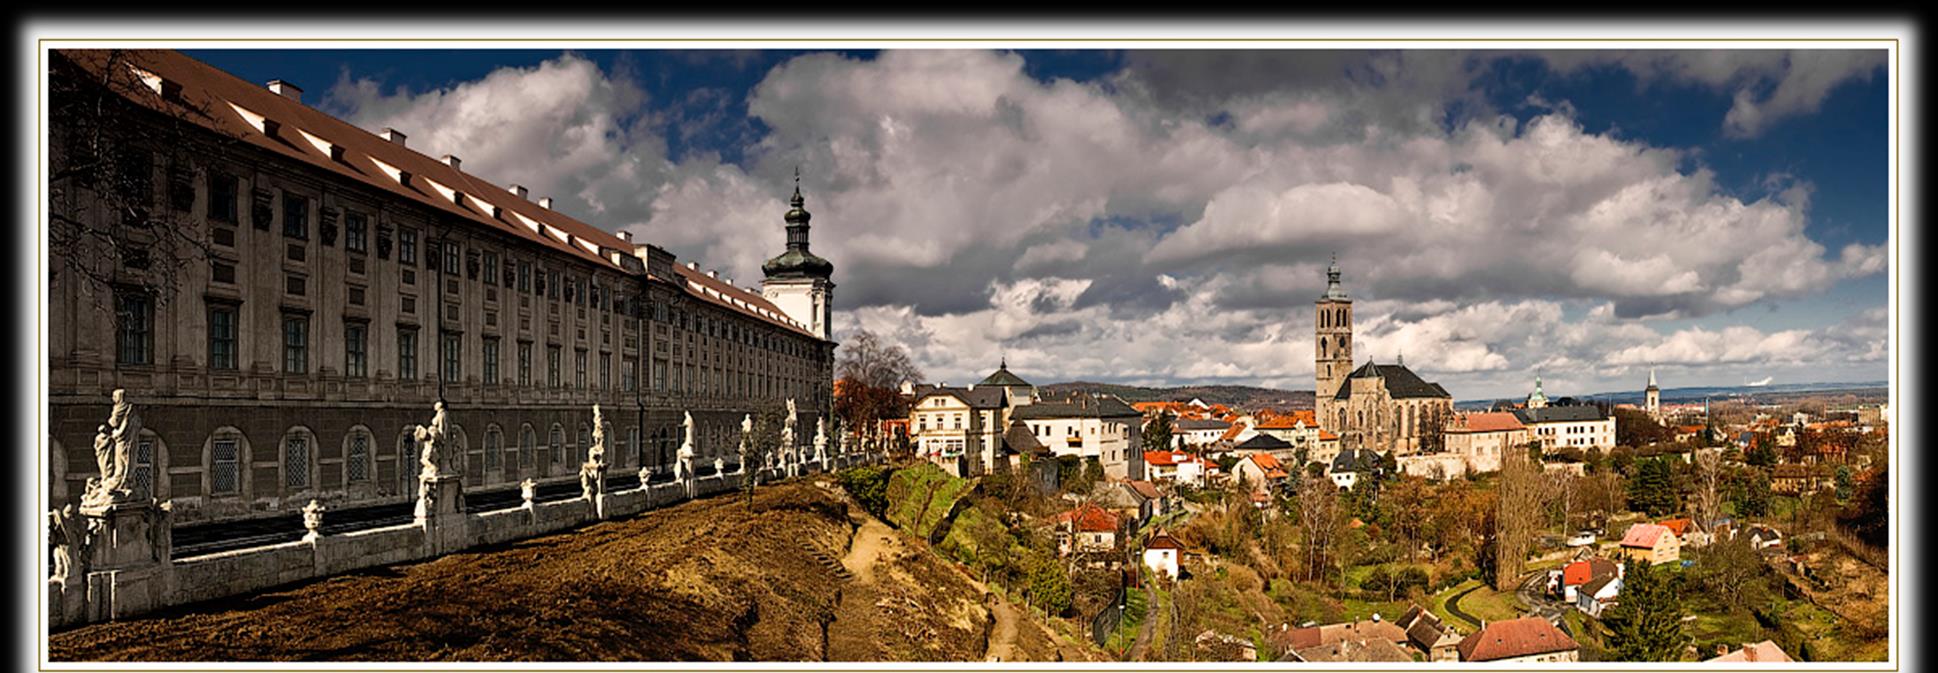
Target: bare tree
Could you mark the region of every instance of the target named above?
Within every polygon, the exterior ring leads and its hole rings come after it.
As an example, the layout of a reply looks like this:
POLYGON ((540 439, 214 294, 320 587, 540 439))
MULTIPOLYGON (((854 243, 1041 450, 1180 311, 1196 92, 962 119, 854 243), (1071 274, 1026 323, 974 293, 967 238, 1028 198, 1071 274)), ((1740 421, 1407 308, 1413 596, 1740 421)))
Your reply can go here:
POLYGON ((1338 531, 1339 525, 1339 510, 1337 489, 1327 477, 1307 473, 1298 490, 1298 506, 1305 558, 1304 576, 1309 582, 1323 577, 1330 564, 1330 546, 1338 531))
POLYGON ((1723 469, 1720 452, 1712 450, 1696 449, 1693 456, 1695 486, 1690 504, 1696 519, 1696 526, 1706 532, 1710 522, 1714 521, 1720 513, 1721 500, 1723 496, 1723 469))
POLYGON ((920 382, 923 376, 903 346, 885 341, 868 330, 861 330, 840 345, 836 362, 835 413, 842 417, 845 426, 856 430, 859 436, 880 440, 880 421, 906 416, 907 410, 898 388, 904 382, 920 382))
POLYGON ((1515 447, 1503 450, 1497 518, 1497 534, 1493 585, 1496 590, 1508 590, 1516 584, 1536 529, 1536 519, 1541 513, 1541 502, 1539 469, 1529 451, 1515 447))
MULTIPOLYGON (((207 104, 183 97, 179 86, 142 71, 131 53, 118 50, 49 51, 49 208, 50 279, 73 283, 79 295, 98 308, 109 287, 136 288, 163 306, 183 287, 192 264, 209 260, 208 233, 194 213, 198 161, 203 169, 238 146, 239 140, 215 129, 207 104)), ((234 218, 234 203, 209 202, 209 216, 234 218)))

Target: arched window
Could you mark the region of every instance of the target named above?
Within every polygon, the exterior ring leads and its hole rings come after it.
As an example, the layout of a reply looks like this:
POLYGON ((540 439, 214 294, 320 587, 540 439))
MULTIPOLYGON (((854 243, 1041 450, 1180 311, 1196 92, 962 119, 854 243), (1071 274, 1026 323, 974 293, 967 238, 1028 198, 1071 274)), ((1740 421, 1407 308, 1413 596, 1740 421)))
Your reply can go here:
POLYGON ((235 427, 221 427, 212 433, 206 452, 208 462, 206 492, 211 496, 229 496, 240 495, 242 491, 242 459, 249 451, 246 437, 235 427))
POLYGON ((562 426, 556 423, 551 427, 550 438, 550 463, 563 464, 565 460, 565 433, 562 426))
POLYGON ((369 481, 371 433, 362 426, 355 426, 347 434, 345 440, 345 464, 346 480, 353 484, 369 481))
POLYGON ((286 490, 292 492, 307 490, 312 486, 312 473, 314 468, 313 453, 313 436, 308 429, 299 426, 291 429, 284 435, 282 451, 283 484, 286 490))
POLYGON ((487 428, 484 439, 483 452, 483 468, 487 473, 500 469, 502 448, 502 431, 496 424, 490 424, 487 428))
POLYGON ((573 464, 583 463, 588 457, 590 446, 590 437, 589 424, 582 424, 579 432, 577 446, 573 452, 575 460, 574 459, 573 464))
MULTIPOLYGON (((528 469, 532 466, 533 457, 537 449, 535 429, 529 424, 525 424, 521 427, 517 466, 520 470, 528 469)), ((508 465, 512 462, 508 460, 508 465)))

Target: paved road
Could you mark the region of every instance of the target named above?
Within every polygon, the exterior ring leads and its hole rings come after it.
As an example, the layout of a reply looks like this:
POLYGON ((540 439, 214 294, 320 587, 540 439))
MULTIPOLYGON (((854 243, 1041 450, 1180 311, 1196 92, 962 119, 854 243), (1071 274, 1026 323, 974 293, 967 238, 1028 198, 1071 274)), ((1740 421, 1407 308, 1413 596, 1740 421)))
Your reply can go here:
POLYGON ((1446 609, 1450 615, 1467 622, 1471 626, 1477 629, 1481 623, 1479 619, 1460 609, 1459 602, 1462 597, 1486 585, 1482 584, 1458 593, 1448 598, 1445 604, 1446 609))
POLYGON ((1558 625, 1565 631, 1567 627, 1563 617, 1567 610, 1574 609, 1570 605, 1550 596, 1546 591, 1546 571, 1536 571, 1522 580, 1517 590, 1517 594, 1522 603, 1527 606, 1531 613, 1541 616, 1558 625))
MULTIPOLYGON (((300 512, 288 513, 240 521, 223 521, 178 525, 173 528, 173 556, 180 558, 296 541, 305 534, 300 512)), ((328 535, 409 523, 414 520, 415 502, 408 501, 329 510, 321 532, 328 535)), ((464 493, 467 511, 489 511, 519 507, 523 502, 521 489, 515 483, 464 493)), ((575 476, 538 484, 536 502, 549 502, 572 499, 581 496, 581 487, 575 476)), ((637 488, 639 483, 637 471, 609 473, 605 482, 608 492, 637 488)), ((669 470, 657 470, 651 482, 656 485, 673 481, 669 470)), ((711 476, 714 470, 711 464, 696 467, 697 476, 711 476)), ((729 464, 728 472, 738 468, 729 464)))

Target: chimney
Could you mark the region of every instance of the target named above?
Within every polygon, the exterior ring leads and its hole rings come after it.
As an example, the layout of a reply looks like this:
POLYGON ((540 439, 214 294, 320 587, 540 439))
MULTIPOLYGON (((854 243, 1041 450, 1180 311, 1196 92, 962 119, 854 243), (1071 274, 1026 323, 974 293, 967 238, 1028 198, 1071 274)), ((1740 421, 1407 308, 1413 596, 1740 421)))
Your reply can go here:
POLYGON ((509 191, 521 199, 528 199, 528 189, 523 186, 514 184, 509 186, 509 191))
POLYGON ((268 82, 267 87, 270 90, 286 98, 301 104, 302 90, 294 84, 279 79, 268 82))
POLYGON ((400 146, 406 146, 407 135, 388 127, 384 127, 378 135, 389 141, 400 146))
POLYGON ((454 169, 459 169, 461 161, 460 158, 454 155, 446 154, 441 157, 441 161, 454 169))
POLYGON ((551 209, 553 200, 549 197, 543 197, 539 200, 539 204, 542 208, 551 209))

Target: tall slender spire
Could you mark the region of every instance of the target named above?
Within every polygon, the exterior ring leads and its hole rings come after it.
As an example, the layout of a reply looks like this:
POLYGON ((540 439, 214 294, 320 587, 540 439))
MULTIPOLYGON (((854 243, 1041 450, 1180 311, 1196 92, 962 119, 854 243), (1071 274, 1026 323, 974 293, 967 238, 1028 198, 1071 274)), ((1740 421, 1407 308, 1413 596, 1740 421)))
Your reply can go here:
POLYGON ((804 207, 805 202, 800 189, 800 174, 798 164, 795 168, 795 189, 789 201, 791 207, 784 215, 786 226, 786 250, 780 255, 767 261, 763 266, 764 275, 769 278, 829 278, 832 273, 832 264, 812 253, 809 248, 810 214, 804 207))
POLYGON ((1647 387, 1651 389, 1657 388, 1657 381, 1654 367, 1651 367, 1647 387))

